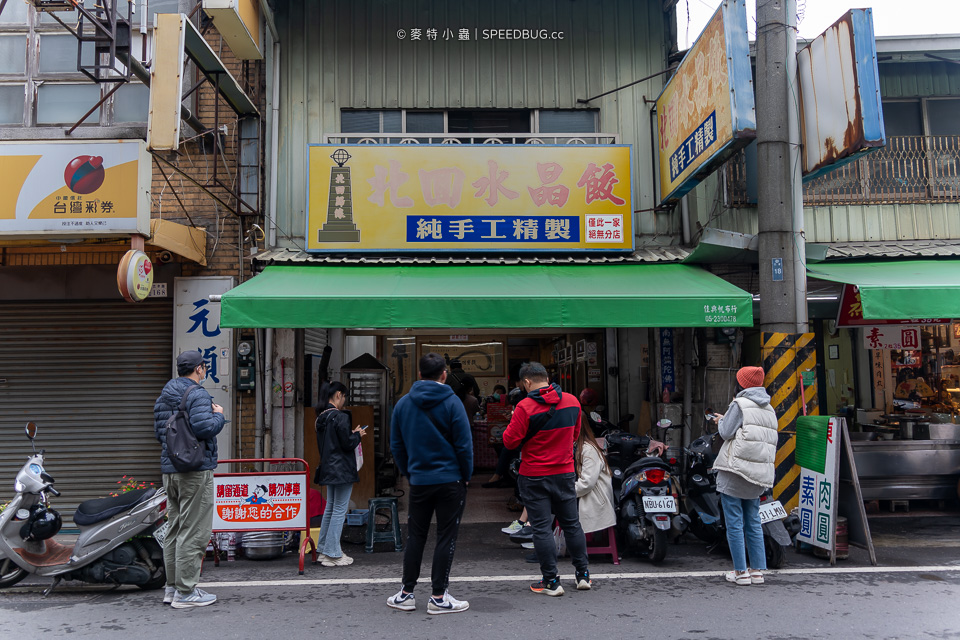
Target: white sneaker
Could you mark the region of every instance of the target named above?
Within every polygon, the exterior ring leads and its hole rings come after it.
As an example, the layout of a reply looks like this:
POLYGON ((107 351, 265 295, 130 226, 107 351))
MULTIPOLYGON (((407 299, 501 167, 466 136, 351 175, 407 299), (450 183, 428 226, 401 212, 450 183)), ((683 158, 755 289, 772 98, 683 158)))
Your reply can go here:
POLYGON ((163 600, 163 604, 171 604, 177 592, 176 587, 174 586, 165 586, 163 600))
POLYGON ((185 596, 177 592, 171 604, 173 608, 182 608, 201 607, 211 605, 217 600, 217 596, 206 592, 200 589, 195 587, 191 593, 185 596))
POLYGON ((515 520, 509 525, 501 529, 502 533, 509 535, 518 532, 522 529, 523 525, 519 520, 515 520))
POLYGON ((404 593, 403 588, 396 594, 388 598, 387 603, 389 607, 405 611, 412 611, 416 610, 415 597, 413 593, 404 593))
POLYGON ((427 613, 433 615, 461 612, 469 608, 469 601, 460 601, 451 596, 449 592, 445 592, 444 596, 441 600, 434 597, 429 598, 427 609, 427 613))
POLYGON ((533 542, 526 542, 521 544, 521 547, 525 549, 535 549, 535 546, 533 542))
POLYGON ((340 555, 342 556, 335 558, 327 556, 325 560, 321 561, 321 565, 326 567, 341 566, 347 566, 353 563, 353 559, 345 554, 340 555))

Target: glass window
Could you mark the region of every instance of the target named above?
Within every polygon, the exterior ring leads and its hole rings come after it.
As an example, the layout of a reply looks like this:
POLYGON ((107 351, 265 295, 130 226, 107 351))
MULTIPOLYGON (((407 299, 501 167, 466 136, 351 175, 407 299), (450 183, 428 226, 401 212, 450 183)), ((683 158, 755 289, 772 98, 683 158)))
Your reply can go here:
POLYGON ((402 129, 402 114, 400 110, 395 110, 391 111, 382 111, 382 127, 381 131, 387 133, 399 133, 402 129))
POLYGON ((0 13, 0 24, 20 24, 27 25, 27 15, 28 5, 21 1, 8 0, 8 1, 2 13, 0 13))
POLYGON ((597 133, 597 112, 593 110, 540 110, 539 115, 539 133, 597 133))
POLYGON ((448 127, 450 133, 476 133, 480 134, 489 133, 530 133, 530 112, 526 110, 480 110, 476 111, 462 110, 451 110, 448 114, 448 127))
POLYGON ((18 125, 22 124, 23 118, 24 103, 25 93, 23 85, 0 85, 0 125, 7 125, 11 124, 18 125))
MULTIPOLYGON (((180 13, 179 0, 150 0, 149 5, 149 25, 151 28, 154 23, 154 18, 157 13, 180 13)), ((191 5, 196 4, 191 1, 191 5)), ((138 23, 138 19, 134 19, 138 23)))
POLYGON ((13 74, 24 75, 26 72, 26 45, 27 39, 26 35, 18 35, 14 36, 6 36, 0 37, 0 74, 13 74))
POLYGON ((444 129, 444 117, 442 112, 414 112, 408 111, 406 115, 406 133, 443 133, 444 129))
POLYGON ((343 111, 341 114, 341 132, 346 133, 377 133, 381 132, 380 125, 380 112, 373 110, 361 110, 356 111, 343 111))
POLYGON ((918 136, 923 135, 922 128, 921 106, 919 101, 912 101, 908 102, 883 102, 882 107, 885 132, 887 136, 918 136))
MULTIPOLYGON (((100 93, 99 86, 93 83, 85 84, 58 84, 46 82, 38 88, 37 103, 37 124, 73 124, 100 99, 100 93)), ((99 124, 100 109, 98 108, 83 124, 99 124)))
POLYGON ((960 99, 927 100, 928 121, 930 129, 929 134, 937 136, 951 136, 960 135, 960 99))
POLYGON ((149 88, 140 83, 128 83, 121 87, 114 95, 114 122, 119 123, 135 122, 136 123, 147 122, 149 107, 149 88))
MULTIPOLYGON (((42 35, 40 39, 40 50, 39 73, 77 73, 77 39, 71 35, 42 35)), ((94 64, 94 46, 92 42, 83 43, 84 55, 83 60, 85 64, 94 64)))

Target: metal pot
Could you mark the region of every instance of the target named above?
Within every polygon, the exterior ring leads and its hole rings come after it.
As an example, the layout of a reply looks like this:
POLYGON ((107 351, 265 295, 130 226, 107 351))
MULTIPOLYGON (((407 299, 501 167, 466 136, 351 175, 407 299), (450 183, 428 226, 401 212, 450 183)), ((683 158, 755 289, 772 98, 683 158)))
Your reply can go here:
POLYGON ((278 557, 283 554, 284 540, 283 532, 250 532, 243 534, 241 543, 245 556, 250 559, 273 559, 278 557))

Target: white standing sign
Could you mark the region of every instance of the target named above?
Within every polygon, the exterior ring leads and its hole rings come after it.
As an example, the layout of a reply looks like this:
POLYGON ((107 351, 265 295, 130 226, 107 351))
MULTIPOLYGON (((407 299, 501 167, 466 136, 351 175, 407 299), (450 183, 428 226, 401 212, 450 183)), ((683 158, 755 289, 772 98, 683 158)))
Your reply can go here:
POLYGON ((233 458, 234 428, 232 420, 235 392, 233 382, 233 363, 230 357, 233 341, 233 330, 220 326, 220 304, 209 301, 209 295, 219 295, 233 288, 235 280, 231 277, 192 277, 174 279, 174 376, 176 376, 175 358, 184 351, 195 350, 201 353, 208 367, 207 376, 202 385, 213 397, 213 401, 222 406, 227 422, 217 439, 219 459, 233 458))
POLYGON ((836 527, 838 483, 839 451, 838 445, 841 435, 841 419, 824 416, 804 416, 797 421, 797 462, 800 467, 799 512, 801 529, 796 538, 814 546, 833 550, 836 527))
POLYGON ((271 530, 305 530, 307 523, 307 494, 306 479, 303 472, 274 474, 230 474, 214 477, 215 507, 213 526, 214 531, 271 530))

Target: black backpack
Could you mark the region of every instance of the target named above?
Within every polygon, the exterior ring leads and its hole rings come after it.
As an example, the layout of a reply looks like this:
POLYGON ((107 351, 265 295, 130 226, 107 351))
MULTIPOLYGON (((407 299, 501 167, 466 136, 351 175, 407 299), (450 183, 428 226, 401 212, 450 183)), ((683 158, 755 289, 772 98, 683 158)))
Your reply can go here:
POLYGON ((185 408, 187 399, 191 391, 202 388, 197 384, 185 391, 177 409, 165 423, 165 438, 167 454, 171 463, 178 472, 186 472, 199 470, 204 461, 205 447, 196 437, 191 427, 189 415, 185 408))

